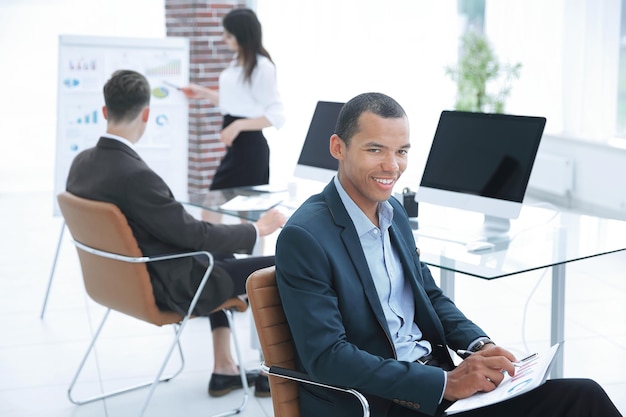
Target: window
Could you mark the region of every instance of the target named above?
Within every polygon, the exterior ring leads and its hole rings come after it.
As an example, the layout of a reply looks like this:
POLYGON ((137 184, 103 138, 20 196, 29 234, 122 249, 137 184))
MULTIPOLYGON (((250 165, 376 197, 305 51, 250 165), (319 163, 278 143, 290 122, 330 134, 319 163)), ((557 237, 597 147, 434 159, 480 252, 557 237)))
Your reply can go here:
POLYGON ((616 136, 624 138, 626 135, 626 0, 622 0, 621 5, 620 34, 619 51, 618 77, 617 100, 617 117, 616 136))
POLYGON ((465 20, 465 24, 464 31, 470 30, 474 30, 480 33, 484 32, 485 3, 485 0, 458 0, 458 12, 465 20))

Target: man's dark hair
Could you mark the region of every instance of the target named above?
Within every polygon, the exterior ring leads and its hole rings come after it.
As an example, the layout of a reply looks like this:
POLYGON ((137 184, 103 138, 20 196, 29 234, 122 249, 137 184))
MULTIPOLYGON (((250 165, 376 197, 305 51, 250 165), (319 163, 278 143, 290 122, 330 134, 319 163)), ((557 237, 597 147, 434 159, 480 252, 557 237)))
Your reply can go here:
POLYGON ((370 92, 361 94, 353 98, 344 104, 339 114, 336 126, 335 133, 348 145, 351 139, 359 130, 358 120, 362 113, 366 112, 370 112, 382 118, 405 118, 406 114, 400 104, 390 97, 381 93, 370 92))
POLYGON ((103 88, 104 98, 108 114, 108 121, 117 122, 129 121, 135 118, 145 106, 149 105, 150 99, 150 86, 146 78, 140 73, 130 70, 119 70, 114 72, 103 88))

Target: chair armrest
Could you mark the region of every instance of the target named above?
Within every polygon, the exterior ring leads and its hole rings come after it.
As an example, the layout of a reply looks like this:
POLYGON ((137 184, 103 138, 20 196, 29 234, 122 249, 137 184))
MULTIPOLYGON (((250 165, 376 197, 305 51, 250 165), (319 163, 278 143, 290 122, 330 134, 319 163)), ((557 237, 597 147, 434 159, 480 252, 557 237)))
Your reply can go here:
MULTIPOLYGON (((149 257, 145 262, 155 262, 159 261, 179 258, 197 256, 199 255, 208 257, 208 267, 203 278, 196 291, 196 295, 189 310, 190 315, 197 302, 197 300, 206 283, 213 268, 214 264, 213 256, 209 252, 203 251, 197 251, 195 252, 190 252, 156 256, 149 257)), ((239 312, 247 311, 248 305, 244 299, 237 297, 232 297, 213 310, 213 312, 228 309, 233 309, 239 312)))
MULTIPOLYGON (((135 257, 117 254, 93 248, 74 239, 73 241, 76 246, 82 250, 91 254, 119 261, 131 263, 145 263, 189 257, 198 256, 204 256, 208 259, 208 264, 201 281, 198 286, 187 311, 186 317, 191 317, 193 311, 196 305, 213 269, 214 261, 212 254, 206 251, 197 251, 154 256, 143 256, 135 257)), ((235 308, 240 311, 246 311, 240 309, 240 303, 228 306, 235 308)))
POLYGON ((194 309, 209 278, 214 266, 214 259, 211 253, 204 251, 196 251, 194 252, 190 252, 159 256, 152 257, 151 256, 147 262, 151 262, 172 259, 197 256, 199 255, 208 257, 208 265, 201 281, 198 286, 187 311, 187 316, 191 316, 194 309))
MULTIPOLYGON (((308 374, 290 369, 277 366, 271 366, 267 367, 262 365, 261 369, 268 374, 278 376, 287 379, 293 380, 299 382, 307 383, 317 385, 325 386, 325 384, 320 383, 310 378, 308 374)), ((333 388, 346 389, 346 388, 337 386, 333 386, 333 388)))
POLYGON ((269 375, 287 379, 302 383, 319 386, 325 388, 348 393, 354 396, 360 403, 362 407, 364 417, 369 417, 370 413, 369 404, 365 396, 356 390, 355 389, 326 384, 318 382, 310 378, 307 374, 294 370, 276 366, 267 366, 264 361, 261 365, 261 371, 269 375))

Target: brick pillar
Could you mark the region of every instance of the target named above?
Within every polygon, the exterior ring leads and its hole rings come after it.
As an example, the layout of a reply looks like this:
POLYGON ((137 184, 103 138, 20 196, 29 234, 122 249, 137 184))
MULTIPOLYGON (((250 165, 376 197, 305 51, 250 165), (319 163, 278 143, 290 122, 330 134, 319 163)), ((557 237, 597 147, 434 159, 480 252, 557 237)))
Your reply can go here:
MULTIPOLYGON (((246 6, 246 1, 224 0, 217 1, 205 0, 165 0, 166 36, 178 36, 190 38, 190 82, 217 89, 219 74, 232 58, 232 52, 228 50, 222 40, 222 17, 233 8, 246 6)), ((208 190, 215 172, 226 149, 219 140, 222 118, 218 110, 206 100, 191 100, 189 107, 188 192, 200 192, 208 190)))

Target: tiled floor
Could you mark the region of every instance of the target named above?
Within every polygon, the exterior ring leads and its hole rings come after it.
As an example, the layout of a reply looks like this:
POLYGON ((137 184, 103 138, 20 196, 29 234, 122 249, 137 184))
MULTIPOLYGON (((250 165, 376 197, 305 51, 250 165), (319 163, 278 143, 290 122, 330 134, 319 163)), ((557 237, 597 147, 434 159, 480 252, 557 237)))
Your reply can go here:
MULTIPOLYGON (((104 401, 77 406, 67 400, 67 388, 103 310, 84 295, 76 254, 68 238, 64 239, 45 317, 39 319, 49 272, 61 226, 61 219, 52 215, 52 197, 49 193, 0 194, 0 327, 3 331, 0 342, 0 417, 134 416, 147 390, 140 390, 104 401)), ((622 413, 626 412, 626 292, 626 253, 618 253, 568 265, 566 304, 565 377, 592 377, 605 388, 622 413)), ((540 271, 490 282, 468 277, 459 277, 456 281, 457 304, 498 342, 517 352, 547 348, 549 340, 550 275, 540 271)), ((86 396, 154 373, 172 332, 169 328, 161 329, 113 314, 111 327, 103 334, 96 361, 90 360, 76 390, 76 396, 86 396)), ((211 339, 208 322, 204 319, 194 319, 189 323, 182 340, 186 363, 183 373, 173 380, 158 387, 146 415, 151 416, 211 415, 237 406, 240 400, 239 394, 233 393, 219 399, 209 398, 206 389, 212 365, 211 339)), ((258 364, 258 351, 251 347, 250 316, 246 313, 235 316, 247 368, 258 364)), ((273 416, 271 400, 251 397, 241 416, 273 416)))

